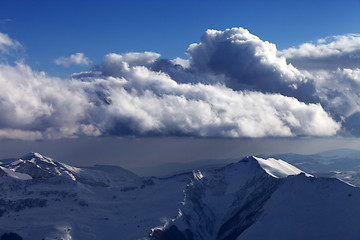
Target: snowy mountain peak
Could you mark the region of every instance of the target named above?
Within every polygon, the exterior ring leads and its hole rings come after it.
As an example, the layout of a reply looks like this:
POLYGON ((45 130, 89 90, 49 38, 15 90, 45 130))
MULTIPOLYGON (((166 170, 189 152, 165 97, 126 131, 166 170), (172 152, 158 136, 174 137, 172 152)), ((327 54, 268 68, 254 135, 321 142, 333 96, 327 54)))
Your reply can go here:
POLYGON ((26 160, 35 161, 39 161, 43 162, 56 166, 56 162, 51 158, 44 156, 39 153, 35 152, 31 152, 27 154, 20 158, 20 160, 26 160))
POLYGON ((304 173, 307 177, 313 176, 304 172, 292 165, 284 161, 279 159, 279 160, 272 158, 264 159, 257 157, 253 156, 248 159, 252 159, 256 161, 257 161, 261 168, 271 176, 277 178, 284 178, 290 175, 297 175, 301 173, 304 173))
POLYGON ((40 153, 35 152, 31 152, 29 153, 28 153, 21 157, 21 159, 28 160, 35 158, 43 159, 47 157, 42 156, 40 153))
POLYGON ((45 180, 51 178, 53 182, 64 181, 69 181, 76 182, 97 187, 104 187, 124 185, 126 183, 136 181, 140 178, 136 174, 117 166, 112 166, 98 165, 90 167, 76 167, 63 163, 59 162, 35 152, 31 152, 18 159, 9 159, 0 161, 0 166, 3 173, 13 178, 20 179, 20 180, 39 179, 45 180))
POLYGON ((270 176, 274 178, 285 178, 290 175, 297 175, 303 172, 307 177, 311 177, 312 175, 306 173, 292 165, 282 160, 272 158, 264 159, 259 157, 253 156, 248 156, 236 163, 230 164, 224 167, 228 170, 232 172, 236 175, 248 175, 252 176, 254 174, 261 174, 259 175, 265 174, 270 176))
POLYGON ((71 171, 62 164, 53 160, 53 159, 43 156, 40 154, 35 152, 31 152, 16 160, 6 163, 8 164, 3 164, 3 166, 15 172, 20 173, 27 174, 34 178, 46 178, 58 176, 64 176, 68 177, 73 180, 75 179, 71 171))

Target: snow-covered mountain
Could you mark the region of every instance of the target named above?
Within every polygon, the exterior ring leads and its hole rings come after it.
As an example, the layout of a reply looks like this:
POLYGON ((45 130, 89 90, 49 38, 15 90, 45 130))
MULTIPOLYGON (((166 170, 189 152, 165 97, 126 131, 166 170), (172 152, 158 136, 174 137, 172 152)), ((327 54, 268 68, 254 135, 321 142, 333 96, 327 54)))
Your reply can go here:
POLYGON ((178 217, 161 227, 153 229, 152 238, 156 240, 222 240, 293 239, 360 239, 360 229, 357 224, 360 219, 360 192, 358 188, 351 186, 333 178, 315 178, 301 171, 295 167, 281 160, 248 157, 237 163, 229 165, 223 168, 203 173, 199 172, 195 174, 185 192, 185 200, 179 212, 178 217))
POLYGON ((122 168, 114 166, 99 166, 79 168, 60 163, 36 153, 31 153, 19 159, 4 161, 0 162, 0 236, 5 233, 16 233, 24 239, 109 239, 116 239, 133 240, 148 236, 152 227, 160 225, 177 215, 179 205, 183 198, 183 190, 188 182, 191 174, 178 175, 165 179, 149 177, 140 177, 122 168))
POLYGON ((162 240, 191 239, 196 240, 227 239, 303 239, 360 239, 360 230, 357 224, 360 219, 360 190, 336 179, 316 178, 281 160, 248 157, 236 163, 212 170, 191 172, 172 176, 167 178, 140 177, 122 168, 113 166, 73 167, 35 153, 31 153, 18 159, 0 161, 0 237, 6 234, 15 234, 25 239, 114 239, 131 240, 144 239, 162 240))

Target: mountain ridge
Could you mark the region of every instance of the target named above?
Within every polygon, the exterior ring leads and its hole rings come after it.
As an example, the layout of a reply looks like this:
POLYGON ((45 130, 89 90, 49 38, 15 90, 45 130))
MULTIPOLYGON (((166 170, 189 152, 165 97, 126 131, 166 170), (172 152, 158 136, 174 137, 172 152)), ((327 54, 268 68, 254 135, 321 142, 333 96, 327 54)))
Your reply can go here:
POLYGON ((338 239, 341 233, 347 239, 360 239, 360 231, 354 223, 360 221, 360 189, 332 178, 317 178, 282 160, 271 158, 266 159, 250 156, 228 165, 203 171, 197 170, 165 178, 147 177, 140 177, 123 168, 103 165, 88 167, 74 167, 54 160, 37 153, 31 153, 17 159, 0 162, 0 235, 10 231, 28 239, 68 239, 181 240, 214 240, 293 239, 304 239, 308 233, 309 239, 338 239), (12 173, 28 174, 32 179, 16 179, 12 173))
POLYGON ((326 213, 323 205, 326 205, 330 212, 336 212, 336 218, 348 223, 351 227, 343 226, 348 231, 340 233, 348 239, 356 239, 360 233, 355 226, 351 226, 351 222, 346 221, 350 213, 354 216, 353 219, 360 219, 360 209, 354 201, 350 201, 349 207, 344 207, 346 214, 342 214, 337 205, 340 197, 344 203, 348 204, 351 197, 360 198, 359 190, 336 179, 320 178, 315 178, 298 169, 290 174, 279 176, 273 174, 277 169, 265 170, 261 164, 273 165, 273 163, 284 163, 288 168, 289 164, 279 160, 270 159, 270 163, 263 159, 255 157, 248 157, 235 164, 231 164, 219 170, 215 171, 215 175, 207 174, 199 174, 201 178, 195 176, 185 191, 185 200, 177 217, 162 227, 154 228, 151 234, 152 239, 159 240, 181 239, 186 240, 227 240, 250 239, 303 239, 311 228, 314 234, 314 225, 318 231, 327 238, 306 238, 310 239, 339 239, 332 237, 340 235, 327 228, 335 229, 336 224, 330 220, 322 219, 326 213), (321 224, 309 220, 309 224, 289 224, 279 221, 277 226, 288 226, 282 229, 273 225, 272 236, 266 231, 262 230, 275 219, 269 219, 265 216, 273 215, 278 216, 292 222, 296 222, 304 218, 308 219, 314 218, 319 220, 317 208, 321 210, 320 219, 329 223, 321 224), (313 207, 305 210, 301 201, 306 200, 296 201, 292 196, 294 189, 309 197, 307 188, 319 189, 310 193, 315 197, 307 199, 308 204, 313 207), (286 203, 286 198, 292 206, 288 212, 301 208, 303 212, 298 211, 295 216, 290 216, 282 210, 279 202, 286 203), (331 198, 327 199, 323 196, 333 192, 321 192, 323 187, 333 189, 342 185, 340 193, 331 198), (243 163, 247 163, 247 169, 241 172, 241 176, 231 176, 232 166, 238 166, 243 163), (292 231, 297 228, 301 228, 301 232, 294 236, 290 237, 292 231), (222 206, 221 210, 215 211, 220 201, 222 206), (277 208, 268 208, 269 204, 277 205, 277 208), (221 187, 222 192, 213 191, 221 187), (259 165, 254 168, 255 161, 259 165), (221 179, 219 183, 213 179, 221 179), (263 171, 258 171, 260 165, 263 171), (229 175, 231 180, 227 182, 229 175), (234 188, 234 182, 238 183, 234 188))

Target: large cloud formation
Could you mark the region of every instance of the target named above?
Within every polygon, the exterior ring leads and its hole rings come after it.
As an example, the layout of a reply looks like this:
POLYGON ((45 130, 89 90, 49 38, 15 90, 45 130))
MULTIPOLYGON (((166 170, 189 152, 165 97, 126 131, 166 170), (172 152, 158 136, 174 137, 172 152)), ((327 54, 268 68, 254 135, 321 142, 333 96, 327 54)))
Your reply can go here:
POLYGON ((317 40, 317 43, 305 43, 296 48, 285 49, 277 54, 285 59, 299 69, 305 75, 313 79, 318 95, 323 106, 334 118, 342 122, 345 130, 349 133, 356 136, 360 136, 360 34, 350 34, 341 36, 333 36, 317 40))
MULTIPOLYGON (((222 31, 208 30, 202 37, 200 43, 190 45, 187 51, 189 59, 161 59, 160 54, 151 52, 119 54, 112 53, 105 56, 101 64, 92 68, 89 72, 75 73, 70 80, 51 77, 44 73, 34 71, 24 63, 16 63, 12 65, 0 63, 0 112, 0 138, 33 139, 108 135, 163 136, 230 137, 329 136, 337 134, 343 124, 347 129, 358 127, 353 120, 349 122, 345 120, 356 118, 356 107, 360 105, 354 99, 349 111, 339 107, 346 96, 345 89, 337 89, 344 94, 333 98, 330 90, 325 87, 327 81, 338 82, 336 77, 326 77, 318 71, 300 70, 294 65, 288 64, 284 52, 278 52, 275 45, 260 39, 241 28, 235 28, 222 31)), ((359 71, 355 69, 336 69, 337 74, 351 83, 359 82, 359 71)), ((357 131, 346 131, 354 134, 357 131)), ((344 86, 342 82, 337 83, 344 86)))
POLYGON ((34 139, 64 137, 69 137, 80 134, 96 134, 94 127, 86 123, 86 115, 90 104, 87 100, 86 94, 80 89, 72 81, 49 77, 44 72, 35 72, 28 66, 23 63, 17 63, 13 66, 5 64, 0 64, 0 109, 1 113, 0 120, 0 137, 28 139, 34 139))
POLYGON ((308 102, 317 102, 318 100, 315 94, 315 88, 313 82, 307 78, 297 69, 291 65, 287 64, 285 58, 277 56, 277 50, 275 45, 266 41, 265 42, 245 29, 241 28, 233 28, 225 31, 207 30, 203 36, 200 43, 191 44, 186 52, 190 57, 187 69, 182 69, 179 65, 175 71, 170 61, 161 60, 150 66, 154 70, 167 72, 174 79, 179 82, 189 81, 211 83, 222 83, 235 90, 245 90, 258 91, 270 93, 279 93, 283 95, 295 97, 301 101, 308 102))

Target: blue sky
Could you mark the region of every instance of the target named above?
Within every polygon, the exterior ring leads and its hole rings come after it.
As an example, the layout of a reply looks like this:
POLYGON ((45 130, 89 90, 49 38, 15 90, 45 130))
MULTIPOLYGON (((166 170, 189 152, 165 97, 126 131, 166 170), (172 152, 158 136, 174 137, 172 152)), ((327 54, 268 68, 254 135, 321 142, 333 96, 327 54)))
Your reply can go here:
POLYGON ((247 154, 283 152, 291 151, 307 153, 339 147, 359 148, 360 124, 360 0, 335 1, 116 1, 37 1, 12 0, 2 2, 0 10, 0 116, 0 157, 18 156, 29 151, 37 151, 86 165, 86 159, 96 162, 95 156, 102 156, 104 162, 131 165, 169 161, 193 160, 231 158, 247 154), (112 149, 120 145, 128 152, 123 154, 112 149), (91 145, 96 153, 85 150, 91 145), (212 150, 203 155, 207 148, 212 150))
POLYGON ((13 0, 2 2, 0 10, 0 32, 7 33, 10 37, 19 41, 24 47, 28 64, 38 70, 44 70, 54 75, 66 76, 77 70, 83 70, 87 67, 77 68, 65 68, 57 66, 53 63, 54 59, 63 56, 69 56, 74 53, 82 52, 94 63, 99 64, 104 55, 111 52, 118 53, 151 51, 158 52, 165 58, 185 57, 185 51, 191 43, 197 42, 206 29, 213 29, 222 30, 233 27, 243 27, 262 39, 276 44, 279 50, 328 36, 349 33, 358 33, 360 28, 360 0, 334 1, 258 1, 205 1, 201 0, 195 1, 100 1, 35 1, 13 0))

